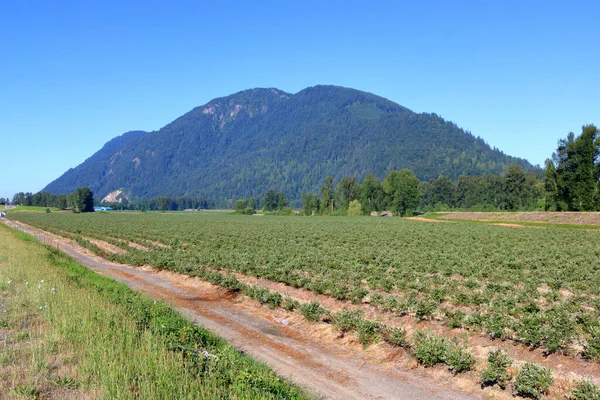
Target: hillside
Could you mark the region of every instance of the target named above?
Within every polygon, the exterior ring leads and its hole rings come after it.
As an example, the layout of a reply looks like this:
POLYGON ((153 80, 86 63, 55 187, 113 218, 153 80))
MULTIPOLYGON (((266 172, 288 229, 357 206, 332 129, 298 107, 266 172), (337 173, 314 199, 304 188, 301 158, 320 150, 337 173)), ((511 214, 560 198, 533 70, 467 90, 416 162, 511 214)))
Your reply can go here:
POLYGON ((326 176, 332 175, 336 181, 347 175, 356 176, 360 181, 369 171, 382 179, 392 169, 410 168, 424 181, 444 174, 454 179, 462 174, 475 175, 502 172, 510 163, 518 163, 528 170, 533 167, 525 160, 508 156, 435 114, 418 114, 379 96, 357 90, 332 86, 314 86, 293 94, 274 89, 252 89, 214 100, 189 112, 157 131, 149 133, 139 131, 129 132, 110 141, 100 150, 76 168, 70 170, 43 189, 56 194, 70 193, 80 186, 89 186, 99 199, 116 190, 123 190, 131 199, 161 196, 200 195, 217 199, 262 196, 270 188, 283 191, 291 198, 299 198, 304 191, 316 192, 326 176))

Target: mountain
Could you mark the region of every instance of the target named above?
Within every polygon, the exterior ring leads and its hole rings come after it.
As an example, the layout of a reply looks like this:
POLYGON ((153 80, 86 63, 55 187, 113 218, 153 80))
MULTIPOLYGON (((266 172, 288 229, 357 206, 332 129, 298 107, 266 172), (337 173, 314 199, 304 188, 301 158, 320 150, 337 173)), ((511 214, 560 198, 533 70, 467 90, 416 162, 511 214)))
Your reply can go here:
POLYGON ((98 199, 120 189, 132 199, 163 196, 199 195, 217 199, 262 196, 270 188, 285 192, 289 198, 296 199, 304 192, 317 192, 325 177, 332 175, 336 181, 349 174, 360 180, 369 172, 382 179, 392 169, 410 168, 422 180, 429 180, 443 174, 454 179, 461 175, 478 175, 502 172, 509 164, 516 163, 528 170, 535 168, 526 160, 508 156, 435 114, 417 113, 376 95, 352 89, 333 86, 314 86, 292 95, 277 89, 252 89, 214 100, 189 112, 155 132, 132 131, 111 140, 100 150, 76 168, 70 169, 43 189, 56 194, 69 193, 81 186, 89 186, 98 199))

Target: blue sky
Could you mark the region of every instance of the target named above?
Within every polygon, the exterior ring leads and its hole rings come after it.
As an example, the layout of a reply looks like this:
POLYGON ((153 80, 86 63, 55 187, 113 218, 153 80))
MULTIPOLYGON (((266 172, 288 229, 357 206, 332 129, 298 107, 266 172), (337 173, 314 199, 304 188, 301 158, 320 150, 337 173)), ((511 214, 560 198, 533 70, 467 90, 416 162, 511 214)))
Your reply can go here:
POLYGON ((0 153, 3 166, 0 178, 0 197, 11 196, 18 191, 35 192, 100 149, 106 141, 129 130, 156 130, 194 107, 241 90, 256 87, 275 87, 292 93, 317 84, 335 84, 375 93, 418 112, 435 112, 505 152, 540 165, 555 149, 557 140, 589 123, 600 124, 600 31, 598 27, 599 1, 381 1, 212 1, 145 1, 5 1, 0 6, 0 153))

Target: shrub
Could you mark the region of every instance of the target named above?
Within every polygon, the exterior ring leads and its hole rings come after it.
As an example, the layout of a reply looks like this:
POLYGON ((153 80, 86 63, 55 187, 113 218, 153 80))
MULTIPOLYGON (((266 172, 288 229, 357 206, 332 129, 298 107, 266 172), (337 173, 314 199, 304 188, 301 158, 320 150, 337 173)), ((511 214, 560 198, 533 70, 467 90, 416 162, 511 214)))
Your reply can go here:
POLYGON ((288 296, 286 296, 283 300, 282 306, 285 310, 289 312, 293 311, 298 308, 299 308, 300 304, 299 302, 295 300, 288 296))
POLYGON ((596 361, 600 361, 600 329, 594 326, 590 331, 586 338, 586 343, 584 349, 583 356, 588 359, 596 361))
POLYGON ((573 338, 575 328, 573 320, 565 309, 561 308, 562 309, 551 310, 548 312, 547 319, 547 327, 545 347, 545 351, 548 353, 554 352, 566 346, 573 338))
POLYGON ((311 302, 302 304, 299 306, 300 312, 307 320, 311 322, 315 322, 321 319, 323 315, 327 312, 317 301, 313 301, 311 302))
POLYGON ((488 356, 488 367, 482 372, 481 379, 482 385, 487 386, 498 384, 504 390, 509 380, 507 369, 512 364, 512 360, 506 352, 498 348, 497 350, 490 352, 488 356))
POLYGON ((357 200, 352 200, 349 205, 349 207, 347 213, 348 216, 359 216, 363 214, 362 211, 362 207, 359 201, 357 200))
POLYGON ((576 387, 573 389, 571 398, 575 400, 600 400, 600 389, 589 380, 585 379, 577 383, 576 387))
POLYGON ((511 321, 507 316, 500 314, 496 314, 495 313, 487 317, 484 325, 492 339, 499 338, 503 341, 507 339, 507 334, 506 330, 510 325, 511 321))
POLYGON ((251 286, 246 289, 245 294, 260 302, 262 304, 266 304, 273 308, 280 306, 282 302, 282 297, 280 293, 275 291, 269 291, 268 289, 258 286, 251 286))
POLYGON ((450 328, 462 328, 463 324, 466 314, 465 312, 458 310, 454 312, 450 311, 446 311, 447 319, 447 323, 450 328))
POLYGON ((431 367, 439 363, 444 363, 448 348, 447 340, 442 336, 431 333, 426 333, 422 331, 417 331, 414 337, 412 347, 415 355, 419 362, 426 367, 431 367))
POLYGON ((375 321, 366 320, 362 319, 358 327, 358 335, 359 341, 364 345, 362 346, 367 346, 372 343, 377 338, 381 331, 381 327, 379 323, 375 321))
POLYGON ((416 304, 415 311, 416 317, 421 319, 433 317, 437 309, 437 305, 435 301, 430 301, 424 300, 420 301, 416 304))
POLYGON ((393 327, 389 326, 385 326, 382 330, 383 339, 390 344, 401 347, 406 347, 408 343, 407 344, 406 337, 406 330, 402 328, 393 327))
POLYGON ((540 399, 554 382, 550 369, 534 363, 526 363, 522 368, 517 376, 514 386, 515 392, 518 396, 540 399))
POLYGON ((446 353, 445 362, 450 368, 453 374, 464 372, 470 370, 475 363, 475 359, 473 355, 469 353, 463 345, 457 344, 457 345, 448 347, 446 353))
POLYGON ((338 312, 333 314, 332 317, 334 326, 343 333, 357 330, 362 322, 363 315, 362 311, 358 310, 353 311, 351 310, 343 309, 338 312))
POLYGON ((529 314, 522 317, 516 326, 516 332, 518 337, 524 344, 536 347, 540 345, 545 336, 542 317, 536 313, 537 314, 529 314))

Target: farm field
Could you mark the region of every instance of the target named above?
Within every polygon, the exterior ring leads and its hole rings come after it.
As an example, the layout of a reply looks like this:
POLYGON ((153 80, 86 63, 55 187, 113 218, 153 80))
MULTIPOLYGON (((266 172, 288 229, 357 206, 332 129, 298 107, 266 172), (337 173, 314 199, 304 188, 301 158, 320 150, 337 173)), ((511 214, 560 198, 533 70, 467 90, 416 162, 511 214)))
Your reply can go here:
POLYGON ((297 308, 308 316, 328 313, 316 303, 296 304, 275 292, 280 287, 305 289, 333 312, 333 321, 347 330, 357 330, 366 346, 379 336, 390 343, 399 342, 403 327, 416 327, 412 346, 417 355, 420 344, 434 339, 420 336, 416 332, 425 328, 457 337, 462 333, 485 336, 499 343, 510 342, 549 354, 564 354, 597 367, 600 357, 600 231, 550 227, 543 229, 513 229, 503 226, 454 222, 432 223, 397 218, 339 217, 320 217, 316 218, 239 216, 213 213, 101 213, 87 214, 12 212, 10 218, 68 238, 111 260, 133 265, 148 265, 206 279, 234 290, 241 290, 247 281, 257 285, 246 293, 263 302, 292 309, 297 308), (364 315, 373 323, 344 323, 364 315))
POLYGON ((239 353, 222 340, 203 328, 195 326, 165 304, 147 298, 119 283, 96 274, 55 250, 42 246, 36 239, 0 225, 0 392, 1 399, 85 399, 108 398, 114 399, 221 398, 251 399, 308 398, 300 389, 283 380, 265 365, 239 353), (245 379, 246 374, 254 379, 245 379))

